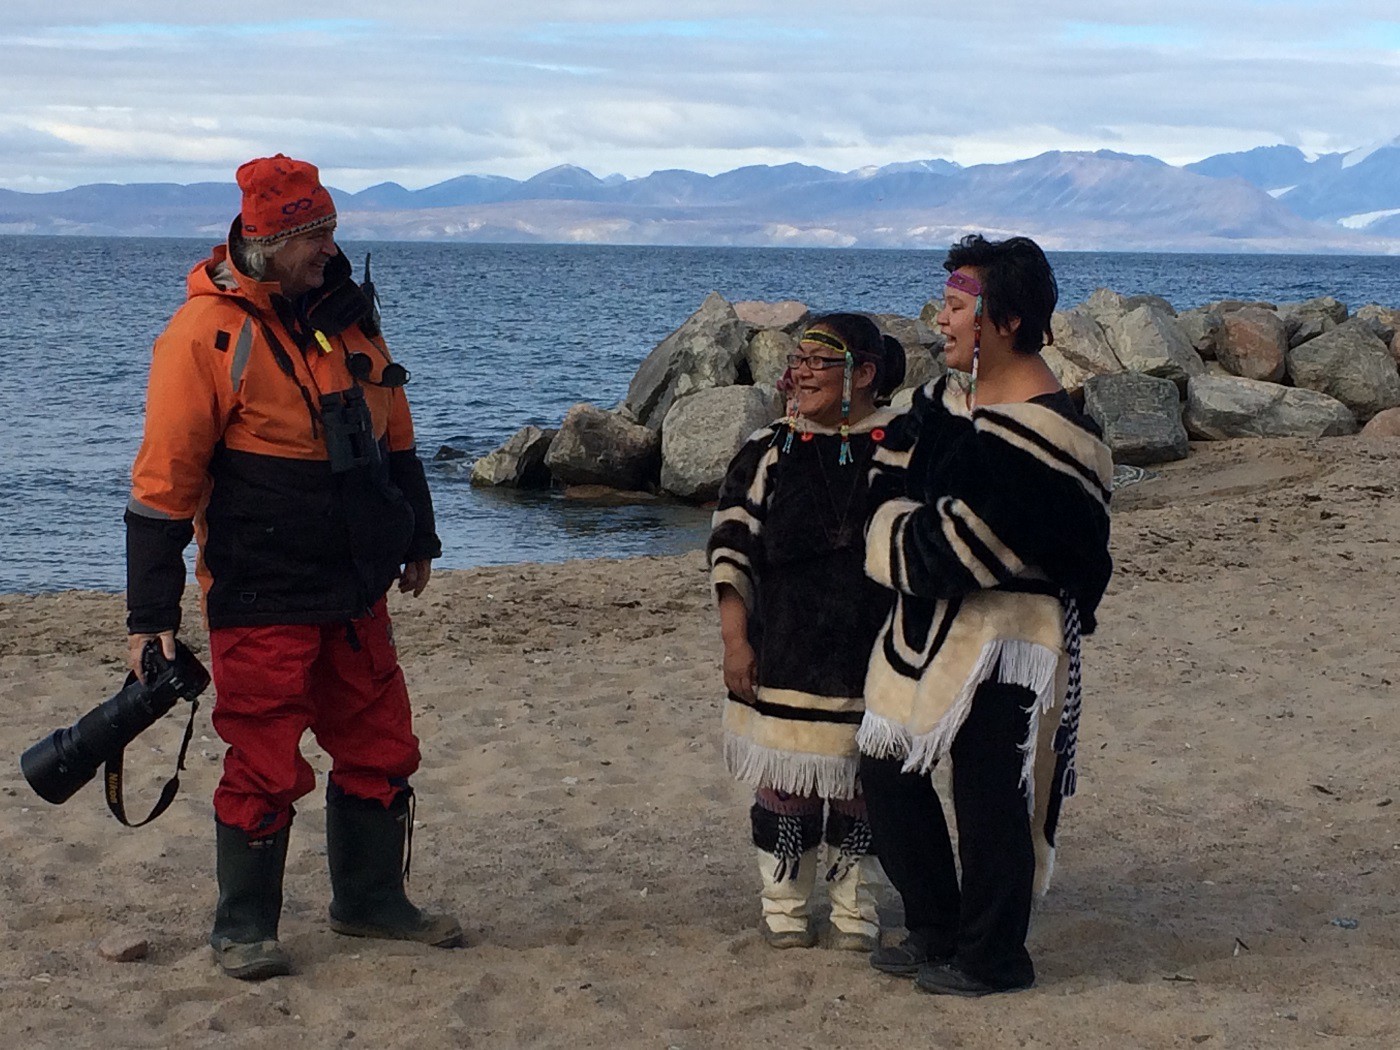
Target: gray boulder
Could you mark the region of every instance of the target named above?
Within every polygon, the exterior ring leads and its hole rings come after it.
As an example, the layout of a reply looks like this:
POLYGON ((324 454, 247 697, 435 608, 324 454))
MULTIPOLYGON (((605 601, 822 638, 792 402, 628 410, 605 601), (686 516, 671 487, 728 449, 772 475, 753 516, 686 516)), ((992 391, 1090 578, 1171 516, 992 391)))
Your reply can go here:
POLYGON ((1299 302, 1279 304, 1277 312, 1286 318, 1290 316, 1302 317, 1315 316, 1325 317, 1335 326, 1342 324, 1348 319, 1348 307, 1332 296, 1323 296, 1299 302))
POLYGON ((1178 313, 1177 320, 1193 347, 1204 361, 1209 362, 1217 357, 1219 343, 1223 333, 1223 315, 1206 307, 1200 307, 1178 313))
POLYGON ((753 432, 773 421, 783 411, 781 399, 772 388, 759 386, 736 386, 698 391, 676 401, 669 411, 662 429, 661 488, 682 499, 703 502, 715 499, 733 456, 753 432))
POLYGON ((1109 345, 1102 329, 1083 304, 1067 310, 1055 312, 1052 316, 1051 326, 1054 342, 1041 350, 1041 356, 1064 388, 1071 393, 1078 393, 1087 379, 1095 375, 1111 374, 1124 371, 1124 366, 1109 345))
POLYGON ((1282 317, 1287 334, 1288 348, 1292 349, 1331 330, 1336 327, 1336 323, 1328 316, 1322 314, 1294 315, 1282 317))
POLYGON ((1356 433, 1357 423, 1350 409, 1335 399, 1315 391, 1285 387, 1272 383, 1231 376, 1223 377, 1204 375, 1190 379, 1183 421, 1191 437, 1212 440, 1245 437, 1296 437, 1315 438, 1356 433))
POLYGON ((1348 310, 1345 304, 1330 296, 1324 296, 1300 302, 1279 304, 1277 311, 1286 328, 1289 348, 1293 348, 1333 329, 1347 320, 1348 310))
POLYGON ((1388 347, 1363 321, 1351 320, 1289 351, 1288 356, 1289 372, 1296 386, 1325 393, 1344 403, 1363 423, 1384 409, 1400 406, 1400 373, 1388 347))
POLYGON ((1204 364, 1185 332, 1174 317, 1150 304, 1144 304, 1126 313, 1106 331, 1109 343, 1126 369, 1155 377, 1169 379, 1183 389, 1191 376, 1205 373, 1204 364))
POLYGON ((1176 316, 1176 311, 1170 302, 1157 295, 1139 295, 1125 296, 1106 288, 1097 288, 1078 309, 1082 309, 1107 331, 1127 314, 1142 306, 1149 306, 1169 316, 1176 316))
POLYGON ((876 314, 871 317, 883 332, 898 340, 905 351, 906 361, 905 378, 899 389, 918 387, 932 379, 940 377, 946 370, 941 358, 944 341, 942 334, 933 326, 922 318, 916 319, 894 314, 876 314))
POLYGON ((1085 412, 1100 425, 1116 462, 1137 465, 1147 465, 1185 458, 1189 452, 1189 438, 1182 422, 1178 387, 1172 380, 1133 372, 1091 377, 1084 384, 1085 412))
POLYGON ((872 319, 882 331, 898 340, 908 353, 921 347, 931 351, 941 350, 944 341, 942 336, 934 326, 919 318, 911 318, 896 314, 873 314, 872 319))
POLYGON ((1076 309, 1081 309, 1096 321, 1106 332, 1128 312, 1124 305, 1124 297, 1108 288, 1098 288, 1076 309))
POLYGON ((936 353, 923 346, 912 349, 906 348, 906 370, 904 380, 897 390, 911 390, 922 386, 928 382, 939 378, 946 373, 947 368, 940 352, 936 353))
POLYGON ((775 386, 787 368, 787 356, 797 351, 796 338, 778 327, 757 331, 748 343, 744 357, 753 383, 775 386))
POLYGON ((804 304, 793 299, 773 302, 750 300, 734 302, 733 307, 736 317, 754 329, 778 329, 791 336, 797 336, 811 319, 811 310, 804 304))
POLYGON ((944 302, 942 297, 933 297, 927 301, 920 311, 919 319, 931 329, 937 332, 937 315, 941 312, 944 302))
POLYGON ((1355 313, 1354 318, 1368 327, 1375 334, 1386 343, 1392 342, 1400 328, 1400 309, 1386 307, 1375 304, 1366 304, 1355 313))
POLYGON ((722 296, 712 291, 697 311, 650 353, 634 375, 623 403, 630 417, 654 430, 659 430, 669 408, 678 396, 694 390, 732 385, 736 381, 750 333, 749 327, 722 296))
POLYGON ((1285 374, 1288 339, 1284 323, 1276 313, 1255 307, 1245 307, 1224 315, 1222 324, 1223 334, 1218 347, 1218 361, 1232 374, 1243 378, 1275 383, 1280 382, 1285 374))
POLYGON ((545 464, 556 479, 568 485, 600 485, 631 490, 644 488, 656 478, 661 439, 654 429, 629 422, 617 413, 609 412, 587 403, 580 403, 569 409, 545 457, 545 464))
POLYGON ((1125 313, 1144 305, 1148 305, 1170 316, 1177 316, 1177 312, 1172 304, 1163 297, 1151 294, 1141 294, 1122 297, 1122 305, 1125 313))
POLYGON ((499 448, 477 460, 472 467, 470 478, 473 485, 527 488, 545 488, 550 484, 551 474, 544 461, 557 430, 526 426, 514 434, 499 448))

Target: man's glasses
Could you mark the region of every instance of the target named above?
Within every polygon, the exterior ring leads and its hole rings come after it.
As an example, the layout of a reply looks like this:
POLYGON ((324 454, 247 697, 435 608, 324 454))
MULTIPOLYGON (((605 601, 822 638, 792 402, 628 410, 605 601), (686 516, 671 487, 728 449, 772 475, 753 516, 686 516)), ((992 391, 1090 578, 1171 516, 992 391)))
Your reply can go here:
POLYGON ((832 368, 843 367, 846 362, 846 357, 827 357, 814 355, 808 356, 797 354, 789 354, 786 358, 787 363, 792 369, 805 365, 812 371, 819 371, 832 368))

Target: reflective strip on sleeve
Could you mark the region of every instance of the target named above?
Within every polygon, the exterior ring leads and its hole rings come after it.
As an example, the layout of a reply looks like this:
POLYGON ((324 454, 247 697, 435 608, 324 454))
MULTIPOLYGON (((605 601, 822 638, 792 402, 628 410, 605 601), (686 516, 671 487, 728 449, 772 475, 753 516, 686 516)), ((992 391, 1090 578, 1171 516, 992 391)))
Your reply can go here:
POLYGON ((253 336, 252 322, 251 318, 245 318, 233 354, 230 369, 232 385, 235 392, 239 391, 244 374, 251 352, 253 336))

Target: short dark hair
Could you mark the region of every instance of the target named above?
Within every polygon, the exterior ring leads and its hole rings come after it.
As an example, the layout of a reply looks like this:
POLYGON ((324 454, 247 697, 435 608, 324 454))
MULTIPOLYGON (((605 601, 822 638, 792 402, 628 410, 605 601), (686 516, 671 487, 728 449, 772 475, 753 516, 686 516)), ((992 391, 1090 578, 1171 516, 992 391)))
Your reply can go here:
POLYGON ((883 333, 873 319, 863 314, 844 312, 834 312, 815 317, 806 325, 808 329, 819 327, 828 329, 841 339, 858 362, 867 361, 875 364, 876 372, 871 392, 878 398, 887 398, 903 382, 906 372, 906 356, 903 346, 894 338, 883 333))
POLYGON ((1014 335, 1013 348, 1020 353, 1033 354, 1054 342, 1051 321, 1058 299, 1058 288, 1053 271, 1042 249, 1030 238, 1019 236, 1000 241, 989 241, 980 234, 969 234, 951 247, 942 267, 950 273, 962 267, 976 268, 982 277, 984 315, 998 328, 1006 329, 1014 318, 1022 322, 1014 335))

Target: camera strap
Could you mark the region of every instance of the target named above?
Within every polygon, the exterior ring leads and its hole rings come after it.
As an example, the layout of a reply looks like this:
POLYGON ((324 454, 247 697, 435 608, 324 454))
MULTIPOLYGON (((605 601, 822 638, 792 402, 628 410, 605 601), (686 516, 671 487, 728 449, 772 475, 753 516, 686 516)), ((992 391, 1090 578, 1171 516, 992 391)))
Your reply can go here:
POLYGON ((148 816, 134 823, 128 819, 124 807, 122 786, 123 774, 123 752, 119 751, 107 761, 104 770, 104 781, 106 801, 109 809, 120 823, 129 828, 142 827, 158 818, 172 803, 180 787, 179 772, 186 770, 185 759, 192 737, 198 700, 190 700, 190 716, 184 732, 177 760, 177 771, 164 785, 158 800, 148 816))
POLYGON ((296 373, 295 367, 290 356, 265 319, 252 303, 235 296, 227 298, 242 309, 259 325, 279 370, 297 385, 309 414, 313 437, 319 436, 321 420, 310 393, 296 373))

